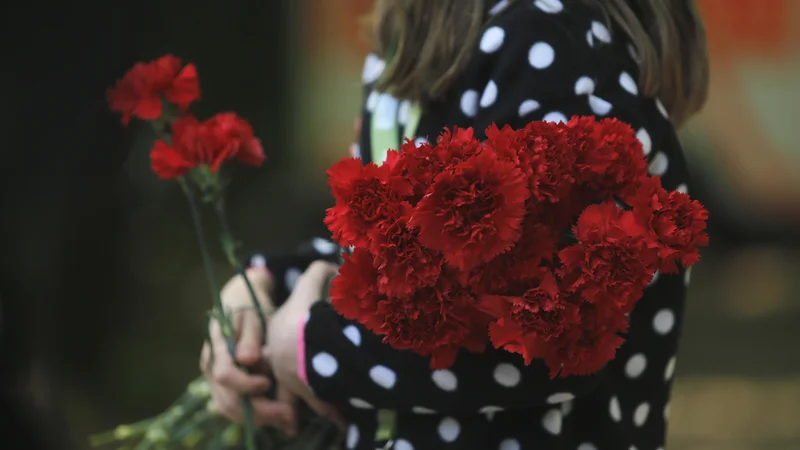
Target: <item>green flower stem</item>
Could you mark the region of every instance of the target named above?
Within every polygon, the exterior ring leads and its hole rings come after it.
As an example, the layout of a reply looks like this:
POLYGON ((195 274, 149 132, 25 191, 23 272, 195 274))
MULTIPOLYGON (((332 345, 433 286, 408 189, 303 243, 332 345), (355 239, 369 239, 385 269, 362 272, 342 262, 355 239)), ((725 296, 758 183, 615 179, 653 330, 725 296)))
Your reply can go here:
POLYGON ((224 199, 220 192, 212 203, 220 225, 221 231, 220 238, 221 244, 228 260, 231 265, 235 270, 244 280, 250 296, 253 307, 257 313, 262 332, 262 344, 266 342, 266 335, 267 331, 266 322, 266 317, 262 306, 258 300, 254 289, 245 269, 236 255, 236 249, 237 245, 229 224, 227 217, 224 199))
MULTIPOLYGON (((228 350, 233 360, 236 361, 236 348, 233 327, 224 309, 220 295, 220 290, 217 284, 209 250, 206 243, 204 230, 197 200, 194 193, 184 178, 179 176, 178 180, 187 198, 201 251, 204 265, 212 295, 215 307, 218 311, 218 319, 222 333, 226 340, 228 350)), ((241 401, 244 421, 245 435, 245 446, 247 450, 256 450, 255 435, 252 406, 247 396, 242 396, 241 401)))

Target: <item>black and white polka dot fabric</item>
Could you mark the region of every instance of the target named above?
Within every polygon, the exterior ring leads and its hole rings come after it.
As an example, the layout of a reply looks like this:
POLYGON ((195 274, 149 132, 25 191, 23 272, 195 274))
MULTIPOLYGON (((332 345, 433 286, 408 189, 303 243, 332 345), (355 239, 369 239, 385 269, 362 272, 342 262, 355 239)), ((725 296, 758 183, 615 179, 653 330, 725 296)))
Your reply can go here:
MULTIPOLYGON (((394 350, 358 324, 343 319, 325 301, 314 304, 305 329, 306 366, 310 386, 320 398, 339 407, 350 423, 346 443, 348 449, 371 450, 384 445, 375 441, 379 409, 396 410, 394 434, 386 447, 398 450, 446 449, 505 450, 659 450, 664 448, 670 393, 689 271, 674 275, 656 275, 632 315, 627 341, 604 370, 593 376, 550 379, 544 366, 536 362, 526 367, 519 356, 492 349, 481 355, 461 354, 452 369, 431 371, 427 359, 410 352, 394 350)), ((533 120, 567 120, 572 114, 619 118, 636 128, 652 173, 661 176, 666 188, 687 191, 688 176, 678 139, 660 100, 643 96, 638 90, 635 52, 620 32, 580 0, 518 0, 498 2, 491 10, 472 59, 460 80, 443 99, 424 107, 417 131, 418 139, 435 138, 444 126, 474 127, 479 135, 490 123, 519 127, 533 120)), ((396 125, 406 120, 407 102, 377 100, 388 95, 371 90, 386 64, 373 54, 362 71, 367 92, 359 148, 363 160, 370 161, 370 126, 396 125)), ((316 257, 329 259, 335 248, 316 240, 316 253, 290 264, 274 257, 267 264, 287 285, 316 257)))

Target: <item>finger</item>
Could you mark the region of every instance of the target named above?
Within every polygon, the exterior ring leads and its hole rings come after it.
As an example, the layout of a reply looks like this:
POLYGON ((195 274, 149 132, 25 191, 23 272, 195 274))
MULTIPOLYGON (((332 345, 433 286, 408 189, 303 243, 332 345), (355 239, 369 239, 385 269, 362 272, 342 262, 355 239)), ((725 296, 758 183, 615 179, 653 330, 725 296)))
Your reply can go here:
POLYGON ((242 394, 262 393, 268 390, 271 385, 270 381, 265 375, 249 374, 237 367, 234 362, 225 346, 214 345, 215 356, 213 365, 210 375, 211 381, 236 392, 242 394))
POLYGON ((326 261, 318 260, 311 264, 301 277, 298 280, 292 293, 291 297, 297 299, 302 299, 308 302, 316 301, 322 296, 324 287, 328 280, 337 273, 339 267, 326 261))
POLYGON ((288 436, 296 436, 298 432, 298 425, 297 408, 296 408, 298 399, 296 395, 285 387, 279 385, 276 394, 277 400, 291 407, 289 414, 286 418, 287 419, 283 425, 284 430, 288 436))
POLYGON ((304 273, 302 277, 314 279, 318 281, 320 280, 325 281, 338 272, 338 266, 330 262, 322 260, 316 260, 310 264, 304 273))
POLYGON ((205 343, 201 350, 201 355, 199 365, 201 372, 207 375, 209 374, 211 369, 210 364, 210 347, 209 343, 205 343))
POLYGON ((294 423, 295 410, 294 405, 283 401, 278 401, 260 397, 255 397, 251 400, 255 425, 259 427, 267 425, 278 427, 283 429, 288 435, 293 436, 296 434, 294 423))
POLYGON ((274 279, 270 270, 265 267, 252 267, 246 270, 246 274, 251 283, 252 286, 262 304, 266 304, 266 299, 272 291, 274 286, 274 279))
POLYGON ((242 423, 242 418, 241 404, 238 400, 238 396, 229 390, 217 385, 212 385, 212 398, 218 410, 221 415, 236 423, 242 423))
POLYGON ((237 361, 241 364, 251 366, 258 362, 261 355, 261 348, 263 344, 263 335, 261 327, 261 323, 258 319, 257 313, 253 311, 246 311, 238 314, 240 325, 240 334, 236 349, 237 361))

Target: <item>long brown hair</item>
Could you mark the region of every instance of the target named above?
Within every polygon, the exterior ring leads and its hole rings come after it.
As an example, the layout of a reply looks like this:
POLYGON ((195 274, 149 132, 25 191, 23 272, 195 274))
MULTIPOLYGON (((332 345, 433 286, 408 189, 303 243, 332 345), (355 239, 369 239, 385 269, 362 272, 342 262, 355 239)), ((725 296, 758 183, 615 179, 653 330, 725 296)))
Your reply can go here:
MULTIPOLYGON (((384 57, 389 56, 390 61, 378 85, 378 89, 390 88, 396 96, 423 101, 440 97, 450 86, 464 68, 483 27, 490 0, 376 0, 370 23, 375 50, 384 57)), ((675 124, 680 125, 704 105, 708 93, 709 67, 704 25, 693 0, 583 0, 599 9, 609 21, 613 21, 628 37, 634 48, 640 68, 639 89, 645 95, 659 98, 665 106, 675 124)))

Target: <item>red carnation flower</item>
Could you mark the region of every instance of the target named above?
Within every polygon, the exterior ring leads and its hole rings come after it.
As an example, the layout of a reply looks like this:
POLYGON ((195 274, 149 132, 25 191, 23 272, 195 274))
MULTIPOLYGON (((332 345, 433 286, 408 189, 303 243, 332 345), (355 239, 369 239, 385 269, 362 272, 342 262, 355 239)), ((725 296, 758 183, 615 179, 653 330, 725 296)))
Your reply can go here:
POLYGON ((157 140, 151 152, 151 166, 158 176, 165 179, 171 179, 182 175, 193 168, 206 164, 215 173, 226 159, 237 157, 247 163, 258 164, 264 159, 263 150, 259 140, 255 138, 248 122, 232 113, 222 113, 202 123, 192 116, 187 116, 176 120, 172 125, 172 145, 168 144, 162 140, 157 140), (260 162, 257 155, 261 155, 260 162))
POLYGON ((523 155, 532 155, 523 158, 523 165, 529 161, 540 161, 537 167, 538 171, 535 177, 536 187, 532 187, 534 196, 537 200, 552 203, 556 203, 568 198, 576 181, 574 174, 574 168, 576 161, 576 152, 568 147, 567 135, 559 124, 547 122, 531 122, 524 128, 520 130, 527 145, 523 155))
POLYGON ((337 242, 344 246, 358 246, 366 248, 370 245, 368 233, 377 222, 399 218, 402 212, 402 202, 413 193, 411 184, 401 178, 391 175, 391 165, 387 164, 380 166, 371 163, 364 166, 359 159, 347 158, 336 164, 328 170, 329 184, 336 202, 334 206, 328 209, 325 222, 337 242))
POLYGON ((551 379, 557 376, 567 377, 573 375, 588 375, 598 372, 610 361, 614 358, 616 351, 625 340, 618 334, 628 331, 628 318, 626 314, 611 305, 602 304, 580 303, 578 315, 580 319, 556 338, 551 340, 545 348, 544 361, 550 372, 551 379))
POLYGON ((411 208, 410 204, 406 204, 406 211, 397 219, 388 219, 370 232, 372 250, 378 275, 377 283, 379 292, 391 297, 400 297, 409 295, 419 288, 433 286, 441 273, 443 260, 440 254, 421 245, 418 239, 418 233, 407 226, 411 208))
POLYGON ((549 342, 556 338, 579 321, 578 306, 561 298, 555 278, 552 273, 546 273, 538 285, 529 289, 522 296, 503 296, 489 295, 481 297, 481 309, 498 319, 489 325, 489 335, 494 346, 523 356, 526 364, 530 364, 534 358, 540 358, 546 355, 549 342))
POLYGON ((678 272, 677 262, 685 268, 696 263, 700 259, 699 248, 708 245, 709 240, 706 230, 708 214, 702 204, 683 193, 675 191, 669 192, 664 189, 658 177, 649 177, 640 186, 639 190, 628 200, 633 207, 635 216, 649 225, 655 235, 659 245, 659 256, 661 260, 659 271, 666 274, 678 272))
POLYGON ((469 159, 481 151, 481 144, 474 136, 474 132, 472 128, 465 128, 454 127, 452 130, 446 129, 439 135, 436 142, 435 153, 441 164, 440 168, 451 167, 469 159))
POLYGON ((647 176, 647 165, 643 152, 641 143, 636 137, 633 129, 627 124, 615 119, 605 119, 597 121, 593 116, 587 117, 574 117, 566 124, 561 124, 569 137, 570 145, 575 149, 577 158, 576 167, 580 183, 585 183, 590 190, 598 191, 596 197, 602 197, 608 193, 616 193, 621 189, 632 184, 636 184, 647 176))
POLYGON ((184 112, 190 104, 200 98, 199 82, 195 66, 191 64, 182 67, 182 63, 180 59, 172 55, 166 55, 156 60, 146 63, 138 63, 117 82, 115 87, 111 88, 107 91, 107 99, 111 110, 122 114, 122 124, 127 125, 133 116, 143 120, 156 120, 162 115, 163 98, 176 105, 184 112))
POLYGON ((203 123, 204 139, 208 140, 208 145, 212 152, 234 156, 243 163, 257 167, 261 166, 266 158, 260 140, 255 137, 252 126, 244 119, 231 112, 218 113, 203 123))
POLYGON ((562 287, 570 292, 577 293, 589 303, 612 303, 627 312, 632 310, 634 305, 641 297, 657 266, 657 255, 647 241, 648 231, 636 218, 631 211, 626 211, 618 207, 610 201, 588 207, 581 215, 573 231, 579 243, 560 250, 562 287))
POLYGON ((456 127, 451 131, 446 128, 438 138, 435 147, 426 141, 418 144, 408 139, 402 144, 394 172, 412 184, 414 190, 412 204, 416 204, 426 193, 436 175, 446 168, 465 160, 481 151, 481 143, 475 139, 471 128, 465 129, 456 127))
POLYGON ((521 233, 521 223, 525 213, 525 202, 530 194, 523 173, 512 163, 500 161, 494 152, 486 149, 437 175, 427 195, 418 204, 409 224, 419 228, 419 238, 423 245, 442 252, 447 262, 462 270, 469 270, 511 248, 521 233))
POLYGON ((197 119, 191 116, 187 116, 176 120, 172 125, 172 146, 160 139, 156 141, 150 153, 152 170, 163 179, 172 179, 183 175, 189 170, 203 164, 219 165, 226 155, 217 154, 215 159, 203 149, 202 142, 201 124, 197 119))
POLYGON ((378 302, 377 320, 382 322, 378 327, 369 327, 374 333, 384 336, 383 341, 397 349, 408 349, 424 356, 431 355, 431 369, 447 368, 454 363, 459 349, 464 348, 472 352, 480 352, 484 350, 487 342, 486 326, 490 317, 477 310, 477 299, 469 290, 452 282, 450 277, 442 276, 436 286, 421 289, 407 297, 384 298, 378 302))
POLYGON ((521 236, 510 250, 499 255, 487 263, 477 268, 471 276, 471 285, 480 292, 496 294, 516 294, 525 291, 532 281, 540 280, 544 271, 550 270, 541 263, 553 261, 558 250, 557 245, 560 240, 559 233, 548 227, 538 222, 535 216, 529 215, 523 220, 521 236))
POLYGON ((355 320, 370 328, 374 328, 380 325, 380 318, 377 314, 378 301, 384 297, 378 295, 377 288, 378 273, 374 266, 372 255, 365 249, 355 248, 351 254, 343 253, 343 263, 339 269, 339 274, 331 280, 329 292, 330 300, 334 308, 346 319, 355 320))

